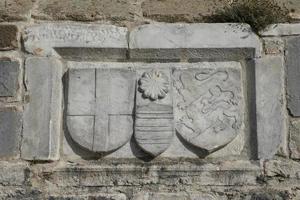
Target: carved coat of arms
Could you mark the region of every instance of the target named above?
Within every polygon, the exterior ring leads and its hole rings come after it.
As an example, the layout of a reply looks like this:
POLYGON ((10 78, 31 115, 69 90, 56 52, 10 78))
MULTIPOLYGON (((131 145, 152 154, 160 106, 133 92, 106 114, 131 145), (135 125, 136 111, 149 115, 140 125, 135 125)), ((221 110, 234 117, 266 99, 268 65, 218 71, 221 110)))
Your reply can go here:
POLYGON ((231 68, 216 69, 212 68, 196 69, 177 69, 173 71, 175 94, 174 103, 176 127, 177 132, 189 143, 208 151, 208 152, 212 152, 224 146, 233 140, 239 132, 242 124, 243 114, 243 109, 241 85, 241 75, 239 69, 231 68))

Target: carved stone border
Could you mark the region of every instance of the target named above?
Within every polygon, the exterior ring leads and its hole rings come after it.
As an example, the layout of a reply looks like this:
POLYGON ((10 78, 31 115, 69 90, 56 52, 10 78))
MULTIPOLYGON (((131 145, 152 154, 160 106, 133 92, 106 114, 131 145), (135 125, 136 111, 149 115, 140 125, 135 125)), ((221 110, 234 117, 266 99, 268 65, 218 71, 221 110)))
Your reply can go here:
MULTIPOLYGON (((164 62, 173 61, 192 62, 208 60, 223 61, 236 60, 246 63, 249 79, 253 81, 253 85, 247 87, 252 89, 248 97, 250 101, 252 114, 251 129, 251 135, 257 140, 258 148, 257 157, 263 159, 271 158, 278 150, 284 139, 285 126, 284 84, 284 71, 280 58, 262 57, 262 47, 259 37, 251 31, 249 26, 241 24, 167 24, 163 23, 139 26, 129 33, 126 28, 107 25, 68 23, 63 23, 45 23, 28 27, 23 34, 25 50, 35 56, 50 56, 50 58, 44 58, 43 64, 36 64, 32 67, 42 68, 61 58, 69 60, 102 60, 109 59, 115 61, 133 61, 137 60, 148 61, 160 61, 164 62), (276 70, 269 70, 275 66, 276 70)), ((26 154, 22 150, 22 157, 29 160, 33 159, 42 160, 54 160, 59 158, 59 143, 58 139, 61 131, 60 123, 56 123, 55 128, 50 128, 51 132, 43 129, 48 128, 50 123, 53 127, 53 121, 58 122, 62 113, 62 102, 58 101, 52 103, 53 99, 49 99, 50 103, 36 108, 39 113, 41 108, 56 114, 50 116, 47 121, 42 120, 37 122, 32 120, 31 114, 25 116, 25 124, 37 126, 35 131, 24 131, 22 148, 29 148, 26 154), (32 137, 36 138, 33 145, 28 142, 32 137), (42 153, 35 155, 35 152, 46 152, 46 156, 42 153), (57 152, 53 154, 48 152, 57 152)), ((57 91, 55 87, 62 88, 62 82, 49 85, 49 91, 57 91)), ((30 96, 33 100, 26 106, 35 107, 35 99, 39 98, 39 94, 30 96)), ((38 76, 48 76, 47 72, 42 70, 31 72, 38 76)), ((45 92, 40 90, 41 95, 45 92)), ((59 88, 59 93, 63 92, 59 88)), ((61 77, 56 79, 58 82, 61 77)))

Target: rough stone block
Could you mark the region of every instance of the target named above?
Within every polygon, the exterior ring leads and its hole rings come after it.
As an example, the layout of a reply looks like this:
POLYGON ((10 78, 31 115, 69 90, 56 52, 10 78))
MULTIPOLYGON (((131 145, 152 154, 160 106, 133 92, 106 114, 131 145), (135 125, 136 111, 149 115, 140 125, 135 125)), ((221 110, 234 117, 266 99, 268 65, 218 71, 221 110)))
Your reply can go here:
POLYGON ((133 163, 125 163, 119 162, 117 167, 115 161, 112 161, 111 164, 101 161, 101 165, 96 164, 75 166, 69 165, 61 166, 54 169, 52 168, 44 168, 44 170, 40 172, 39 176, 44 178, 50 185, 54 184, 60 187, 100 187, 138 187, 142 185, 146 187, 160 184, 160 185, 173 187, 178 184, 183 185, 193 185, 194 190, 200 189, 206 186, 253 186, 258 185, 257 181, 257 177, 261 175, 262 171, 260 168, 258 163, 246 161, 235 161, 219 162, 215 164, 209 163, 190 162, 186 161, 181 163, 177 162, 152 162, 148 165, 133 163), (183 183, 179 181, 184 181, 183 183))
POLYGON ((258 152, 258 157, 262 159, 269 159, 273 157, 277 152, 282 145, 282 144, 286 142, 287 135, 286 134, 287 130, 286 125, 287 124, 285 100, 285 92, 284 87, 285 83, 284 76, 284 69, 283 60, 282 56, 267 56, 263 58, 256 60, 256 94, 257 130, 258 152))
POLYGON ((213 0, 209 1, 201 0, 186 0, 183 4, 181 0, 167 0, 163 1, 159 0, 147 0, 142 3, 143 15, 145 17, 164 22, 203 22, 205 17, 211 15, 218 9, 220 9, 229 4, 229 1, 223 0, 213 0))
MULTIPOLYGON (((130 51, 130 57, 136 59, 140 58, 147 59, 187 59, 212 58, 214 54, 210 55, 203 55, 203 51, 213 51, 222 49, 222 52, 231 51, 235 49, 248 49, 253 51, 252 55, 247 55, 250 57, 260 56, 262 48, 258 36, 252 32, 249 26, 238 24, 167 24, 161 23, 159 24, 144 25, 136 28, 130 33, 129 45, 130 51)), ((219 56, 213 59, 220 59, 219 56)), ((223 53, 218 53, 215 55, 219 55, 223 53)))
POLYGON ((33 0, 3 0, 1 1, 0 2, 0 22, 7 21, 21 21, 26 20, 29 16, 30 12, 31 8, 32 10, 33 0))
MULTIPOLYGON (((89 24, 71 23, 46 23, 38 25, 34 25, 26 29, 24 35, 24 43, 26 51, 39 55, 56 55, 60 53, 70 55, 66 52, 75 50, 82 51, 85 49, 95 48, 120 49, 123 51, 116 53, 120 53, 119 57, 126 57, 125 51, 128 47, 127 38, 127 29, 123 27, 118 27, 111 25, 95 25, 89 24)), ((101 54, 101 51, 97 52, 101 54)))
POLYGON ((20 66, 19 62, 15 61, 11 61, 5 60, 1 61, 0 59, 0 97, 10 97, 15 96, 18 88, 19 67, 20 66))
POLYGON ((300 37, 295 37, 293 38, 287 39, 287 43, 286 41, 287 47, 286 61, 287 69, 287 80, 288 108, 290 112, 293 116, 300 116, 300 92, 299 88, 300 80, 300 59, 299 55, 300 47, 300 37))
POLYGON ((18 28, 14 25, 0 25, 1 34, 0 35, 0 50, 10 50, 14 49, 18 47, 18 28))
POLYGON ((23 159, 30 160, 57 160, 59 157, 59 150, 61 126, 62 114, 62 75, 63 67, 60 61, 52 58, 27 58, 25 65, 25 69, 28 93, 29 93, 29 103, 25 105, 23 129, 23 139, 21 149, 21 155, 23 159))
POLYGON ((69 195, 64 195, 60 196, 54 195, 49 197, 49 200, 89 200, 93 199, 98 200, 125 200, 127 199, 126 195, 122 194, 93 194, 89 195, 73 195, 75 196, 69 195))
POLYGON ((0 185, 9 186, 23 186, 26 180, 26 171, 28 166, 26 164, 20 163, 12 163, 3 161, 1 162, 0 163, 0 185))
POLYGON ((176 192, 178 193, 140 193, 135 195, 133 199, 134 200, 177 200, 226 200, 229 199, 225 196, 212 193, 193 193, 189 192, 188 194, 186 193, 176 192))
POLYGON ((285 159, 281 159, 279 160, 271 160, 266 162, 265 165, 265 171, 266 175, 271 177, 276 176, 293 178, 300 179, 300 163, 291 160, 285 159))
POLYGON ((264 47, 265 54, 270 54, 274 55, 278 54, 282 54, 284 53, 285 43, 284 45, 284 40, 280 38, 265 38, 263 39, 264 47))
POLYGON ((68 0, 63 1, 57 0, 43 0, 38 3, 37 8, 33 13, 33 17, 38 19, 59 20, 85 21, 108 20, 116 22, 125 21, 133 21, 136 16, 141 16, 139 6, 137 0, 100 0, 102 1, 94 0, 84 0, 86 1, 68 0))
POLYGON ((300 159, 300 120, 292 120, 290 126, 289 135, 290 133, 289 144, 289 148, 291 152, 290 151, 292 159, 300 159))
POLYGON ((14 157, 19 155, 19 141, 21 137, 22 121, 22 115, 20 112, 10 111, 0 111, 0 157, 14 157))

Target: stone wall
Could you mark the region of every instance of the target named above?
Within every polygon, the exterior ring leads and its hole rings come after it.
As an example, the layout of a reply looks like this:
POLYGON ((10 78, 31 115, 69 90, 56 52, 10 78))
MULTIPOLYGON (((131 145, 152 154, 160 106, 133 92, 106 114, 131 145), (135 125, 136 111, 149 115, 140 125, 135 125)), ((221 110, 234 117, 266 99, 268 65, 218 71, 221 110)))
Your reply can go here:
MULTIPOLYGON (((272 25, 258 36, 246 24, 201 24, 203 17, 211 15, 215 10, 231 2, 192 0, 183 1, 111 0, 107 1, 5 0, 0 3, 0 199, 18 199, 85 200, 89 199, 114 200, 257 200, 300 200, 300 194, 300 56, 300 23, 272 25)), ((296 20, 300 5, 297 0, 285 2, 296 20)))

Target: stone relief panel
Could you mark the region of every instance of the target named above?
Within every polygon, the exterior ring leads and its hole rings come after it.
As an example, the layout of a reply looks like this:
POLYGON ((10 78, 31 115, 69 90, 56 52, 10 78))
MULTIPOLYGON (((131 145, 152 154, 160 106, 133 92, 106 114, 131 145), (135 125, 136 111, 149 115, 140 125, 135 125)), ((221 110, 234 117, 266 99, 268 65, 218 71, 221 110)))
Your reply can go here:
POLYGON ((217 68, 204 68, 200 69, 194 68, 190 69, 175 69, 173 73, 174 83, 174 96, 175 94, 174 103, 176 129, 181 136, 189 143, 197 147, 199 147, 209 152, 213 152, 231 142, 240 132, 241 127, 243 120, 243 106, 242 97, 241 70, 233 66, 219 69, 217 68))
POLYGON ((137 74, 141 74, 138 83, 136 100, 135 121, 135 139, 137 143, 143 150, 152 155, 156 156, 162 153, 169 147, 172 140, 174 134, 172 98, 170 71, 169 69, 149 69, 147 70, 139 70, 137 74))
POLYGON ((135 72, 133 71, 117 69, 71 69, 69 72, 68 110, 67 117, 67 123, 70 135, 77 144, 86 149, 95 152, 107 152, 115 150, 125 144, 130 138, 133 133, 133 122, 132 115, 134 103, 135 83, 135 72))
POLYGON ((245 100, 243 94, 242 69, 240 64, 236 62, 183 64, 179 63, 97 63, 71 62, 69 71, 68 86, 67 125, 70 136, 76 144, 90 151, 97 153, 105 152, 108 157, 128 158, 149 156, 156 157, 198 157, 203 150, 209 153, 222 151, 223 147, 230 143, 234 143, 234 147, 239 146, 239 149, 243 149, 244 139, 234 140, 239 135, 243 135, 244 122, 245 100))

